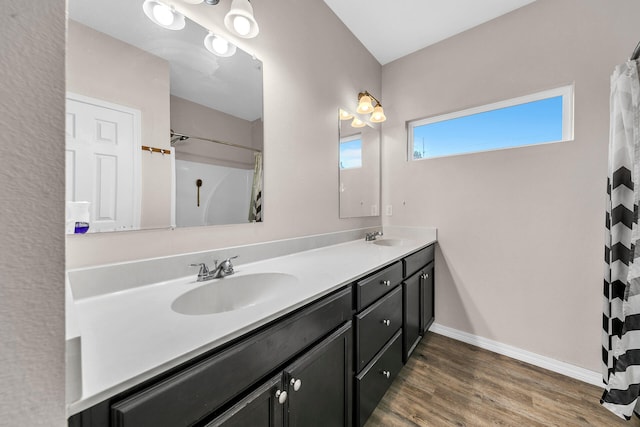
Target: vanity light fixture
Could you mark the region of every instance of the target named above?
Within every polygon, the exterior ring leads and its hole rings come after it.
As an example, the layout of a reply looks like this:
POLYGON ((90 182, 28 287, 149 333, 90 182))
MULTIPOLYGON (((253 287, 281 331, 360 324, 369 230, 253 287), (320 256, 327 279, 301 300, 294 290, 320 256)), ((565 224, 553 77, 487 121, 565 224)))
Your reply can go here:
POLYGON ((250 0, 232 0, 231 7, 224 19, 224 23, 228 30, 239 37, 246 38, 252 38, 257 36, 259 32, 259 27, 253 15, 253 9, 249 1, 250 0))
POLYGON ((218 56, 223 57, 229 57, 234 55, 236 51, 236 46, 224 38, 218 35, 209 32, 204 41, 204 47, 212 53, 218 56))
POLYGON ((385 121, 386 117, 380 101, 377 99, 367 91, 358 93, 358 105, 356 111, 361 114, 367 114, 371 113, 370 120, 373 123, 380 123, 385 121), (372 101, 375 101, 375 107, 372 101))
POLYGON ((170 30, 182 30, 185 26, 185 19, 183 15, 175 11, 175 8, 167 5, 157 0, 145 0, 143 4, 143 10, 146 16, 157 25, 170 30))

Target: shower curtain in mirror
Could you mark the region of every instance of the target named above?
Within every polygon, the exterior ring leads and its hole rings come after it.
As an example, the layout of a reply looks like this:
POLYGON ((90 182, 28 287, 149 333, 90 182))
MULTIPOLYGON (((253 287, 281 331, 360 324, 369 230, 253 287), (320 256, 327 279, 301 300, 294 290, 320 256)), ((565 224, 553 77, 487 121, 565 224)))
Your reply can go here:
POLYGON ((640 392, 640 258, 640 231, 638 227, 638 206, 640 198, 640 84, 637 61, 629 61, 616 67, 611 78, 609 158, 607 188, 603 325, 603 378, 606 385, 601 401, 604 406, 622 418, 629 419, 634 411, 640 392))
POLYGON ((253 182, 249 213, 249 222, 262 222, 262 184, 263 180, 262 163, 262 153, 256 152, 258 153, 254 153, 254 171, 253 182))

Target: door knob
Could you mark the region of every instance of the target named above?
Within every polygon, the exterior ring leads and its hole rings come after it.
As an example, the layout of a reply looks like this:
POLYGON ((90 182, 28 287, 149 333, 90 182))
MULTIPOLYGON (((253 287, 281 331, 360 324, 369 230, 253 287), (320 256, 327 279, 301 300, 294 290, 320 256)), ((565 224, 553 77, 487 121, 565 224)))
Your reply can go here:
POLYGON ((301 387, 302 383, 300 379, 291 378, 290 384, 293 388, 293 390, 297 392, 301 387))
POLYGON ((275 396, 280 404, 284 404, 286 402, 287 398, 287 392, 285 391, 277 390, 275 394, 275 396))

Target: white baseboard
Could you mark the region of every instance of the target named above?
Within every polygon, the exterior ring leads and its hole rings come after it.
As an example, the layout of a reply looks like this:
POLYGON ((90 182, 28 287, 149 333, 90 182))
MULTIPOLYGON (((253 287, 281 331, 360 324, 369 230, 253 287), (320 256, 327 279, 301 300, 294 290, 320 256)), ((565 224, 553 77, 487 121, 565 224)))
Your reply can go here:
POLYGON ((435 323, 433 323, 429 330, 435 333, 460 341, 518 360, 564 375, 600 387, 604 387, 601 373, 589 370, 528 351, 519 348, 448 327, 435 323))

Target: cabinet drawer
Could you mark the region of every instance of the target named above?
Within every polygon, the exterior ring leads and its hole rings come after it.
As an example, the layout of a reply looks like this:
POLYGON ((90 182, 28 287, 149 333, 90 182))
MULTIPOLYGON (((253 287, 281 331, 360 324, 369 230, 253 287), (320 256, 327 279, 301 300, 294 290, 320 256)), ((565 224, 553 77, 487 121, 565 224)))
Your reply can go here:
POLYGON ((397 287, 383 298, 356 316, 356 372, 359 372, 373 357, 394 334, 402 325, 402 287, 397 287))
POLYGON ((351 290, 347 288, 322 300, 196 364, 142 391, 111 406, 112 427, 173 426, 183 426, 190 425, 215 410, 252 385, 257 379, 262 378, 283 363, 324 336, 329 332, 350 319, 352 302, 351 290))
POLYGON ((397 262, 372 275, 356 282, 356 309, 360 310, 375 301, 401 282, 403 275, 402 262, 397 262))
POLYGON ((357 416, 357 426, 363 426, 403 366, 402 361, 402 336, 401 331, 398 331, 371 363, 363 372, 356 376, 357 416))
POLYGON ((403 259, 404 269, 404 277, 408 277, 430 262, 434 261, 434 249, 435 245, 431 245, 412 254, 403 259))

